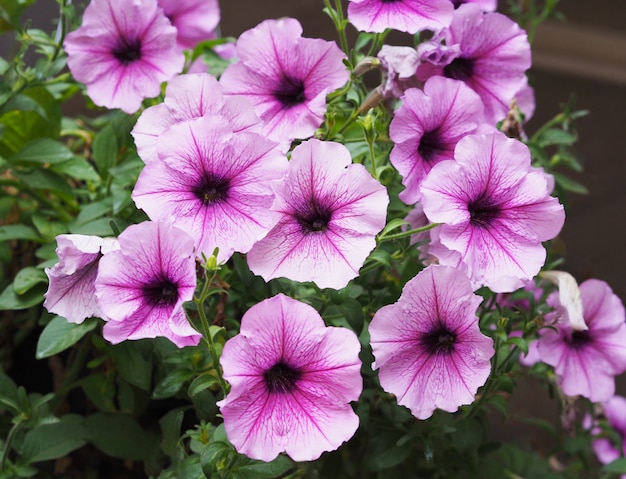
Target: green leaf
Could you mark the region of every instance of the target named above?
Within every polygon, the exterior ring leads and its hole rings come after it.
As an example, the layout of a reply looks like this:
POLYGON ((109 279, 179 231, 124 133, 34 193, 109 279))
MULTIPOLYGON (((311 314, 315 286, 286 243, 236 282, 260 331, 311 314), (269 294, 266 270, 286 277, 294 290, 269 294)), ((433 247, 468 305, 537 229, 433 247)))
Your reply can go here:
POLYGON ((77 156, 73 156, 70 160, 53 165, 50 169, 58 173, 67 175, 75 179, 91 181, 97 181, 101 178, 91 164, 83 157, 77 156))
POLYGON ((48 138, 39 138, 29 142, 16 154, 9 158, 9 161, 14 164, 24 165, 37 164, 53 164, 65 162, 73 158, 75 154, 64 145, 58 142, 48 138))
POLYGON ((233 479, 237 479, 276 478, 286 473, 290 469, 294 467, 293 463, 287 456, 280 455, 273 461, 268 463, 260 461, 252 461, 252 464, 247 464, 231 469, 233 479))
POLYGON ((22 295, 31 289, 31 288, 40 283, 48 284, 48 277, 42 269, 35 267, 26 267, 19 271, 16 276, 13 283, 13 288, 18 295, 22 295))
POLYGON ((528 354, 528 341, 521 337, 510 337, 506 340, 506 344, 510 345, 514 345, 520 349, 524 354, 528 354))
POLYGON ((132 416, 121 414, 111 414, 97 413, 87 418, 86 425, 90 442, 107 455, 121 459, 144 460, 150 457, 158 443, 156 437, 147 434, 132 416))
POLYGON ((190 369, 175 369, 162 379, 156 386, 151 397, 154 399, 161 399, 173 396, 181 389, 184 383, 192 378, 194 374, 190 369))
POLYGON ((378 248, 371 253, 367 259, 367 261, 374 261, 386 267, 387 268, 391 268, 391 258, 390 254, 386 251, 378 248))
POLYGON ((622 474, 626 474, 626 458, 619 458, 603 467, 603 472, 622 474))
POLYGON ((74 225, 78 226, 100 218, 108 213, 112 211, 112 203, 110 198, 107 198, 100 201, 88 204, 81 210, 73 224, 74 225))
POLYGON ((202 374, 194 379, 191 383, 188 389, 188 395, 192 398, 201 392, 209 388, 218 382, 217 377, 209 374, 202 374))
POLYGON ((395 445, 391 448, 381 452, 372 456, 366 457, 365 462, 367 469, 373 471, 379 471, 391 468, 403 462, 411 453, 413 449, 413 444, 411 441, 400 446, 395 445))
POLYGON ((92 155, 98 171, 100 175, 103 179, 107 179, 110 175, 110 169, 115 166, 119 150, 116 134, 112 126, 108 124, 95 136, 92 147, 92 155))
POLYGON ((91 318, 80 324, 69 323, 66 319, 56 315, 45 327, 39 338, 36 349, 36 359, 42 359, 51 356, 65 350, 73 345, 77 342, 86 334, 97 326, 98 322, 97 318, 91 318))
POLYGON ((100 410, 106 412, 114 412, 116 408, 114 401, 115 392, 113 379, 114 374, 107 375, 100 373, 91 375, 81 380, 80 384, 83 390, 91 402, 100 410))
POLYGON ((200 454, 200 461, 202 470, 207 478, 213 477, 216 470, 217 463, 223 456, 233 452, 232 448, 228 442, 212 441, 203 448, 200 454))
POLYGON ((69 414, 62 417, 58 422, 51 424, 45 424, 30 431, 26 434, 22 448, 22 452, 20 462, 26 465, 35 462, 44 461, 57 458, 62 457, 79 448, 87 443, 87 431, 85 427, 84 419, 80 415, 69 414))
POLYGON ((405 225, 409 224, 408 222, 403 219, 397 218, 395 218, 390 221, 385 227, 379 235, 378 235, 381 240, 391 232, 405 225))
POLYGON ((41 285, 31 288, 29 291, 22 295, 17 294, 14 289, 13 284, 9 284, 0 295, 0 310, 18 310, 27 309, 43 302, 46 286, 41 285))
POLYGON ((181 427, 184 415, 184 410, 180 409, 177 409, 170 411, 161 418, 159 422, 162 434, 161 448, 165 454, 171 457, 175 455, 179 444, 181 427))
POLYGON ((536 139, 537 143, 540 147, 544 147, 552 145, 571 145, 576 142, 576 137, 572 134, 568 132, 558 129, 551 128, 545 131, 536 139))
POLYGON ((557 173, 553 172, 556 184, 560 187, 567 191, 579 194, 583 194, 585 195, 589 193, 588 189, 583 185, 572 179, 564 175, 557 173))
POLYGON ((15 177, 21 180, 24 184, 33 189, 37 189, 49 191, 56 193, 65 200, 69 202, 75 202, 74 197, 74 191, 64 178, 50 170, 42 169, 30 169, 26 172, 14 172, 15 177))
POLYGON ((39 213, 34 213, 31 218, 31 220, 45 241, 53 241, 58 235, 63 234, 67 232, 67 225, 64 223, 56 221, 50 221, 50 219, 39 213))
POLYGON ((138 345, 150 344, 145 342, 140 343, 127 341, 110 347, 109 352, 117 367, 118 372, 120 376, 129 383, 145 391, 149 391, 151 386, 152 370, 151 347, 145 356, 138 345))
POLYGON ((17 240, 29 240, 36 241, 41 239, 40 237, 34 229, 28 226, 20 224, 13 225, 8 225, 0 226, 0 241, 17 240))

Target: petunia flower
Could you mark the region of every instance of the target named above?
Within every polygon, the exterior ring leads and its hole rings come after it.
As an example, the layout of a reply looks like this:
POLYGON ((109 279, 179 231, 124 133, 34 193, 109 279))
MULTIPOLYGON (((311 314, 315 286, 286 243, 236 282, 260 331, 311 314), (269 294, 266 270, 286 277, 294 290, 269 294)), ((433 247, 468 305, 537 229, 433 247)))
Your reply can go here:
POLYGON ((310 306, 280 294, 254 305, 242 317, 240 334, 225 343, 220 362, 231 389, 226 398, 218 403, 223 418, 227 437, 239 452, 255 459, 271 461, 282 451, 297 461, 315 460, 325 451, 335 450, 355 433, 360 421, 348 402, 357 400, 362 390, 361 365, 359 358, 360 344, 354 333, 346 328, 326 327, 320 315, 310 306))
POLYGON ((407 204, 413 204, 420 200, 421 194, 419 188, 423 180, 434 165, 444 160, 453 160, 455 147, 459 140, 470 133, 484 133, 496 130, 486 123, 483 104, 479 96, 462 82, 441 77, 432 77, 425 83, 423 91, 416 88, 408 89, 402 97, 402 104, 396 111, 389 127, 390 138, 395 144, 390 155, 390 161, 402 176, 402 184, 406 187, 399 195, 400 199, 407 204))
POLYGON ((418 49, 422 63, 417 71, 418 78, 423 81, 434 75, 444 76, 463 81, 479 95, 485 104, 485 112, 489 121, 494 124, 505 118, 511 100, 526 84, 525 72, 531 65, 531 51, 526 33, 515 22, 504 15, 494 12, 485 14, 477 4, 463 4, 455 11, 450 26, 434 36, 431 40, 420 45, 418 49), (458 45, 459 55, 440 55, 442 48, 447 50, 458 45))
POLYGON ((376 245, 375 236, 385 225, 388 196, 385 188, 369 174, 363 165, 351 163, 350 153, 342 144, 312 139, 296 147, 293 152, 284 181, 275 187, 276 199, 271 209, 280 213, 280 219, 268 235, 253 246, 247 256, 250 269, 267 280, 283 276, 296 281, 313 281, 320 287, 343 288, 352 278, 356 277, 366 258, 376 245))
POLYGON ((486 382, 491 370, 490 359, 494 353, 493 341, 480 332, 476 310, 483 299, 473 293, 471 284, 467 277, 452 267, 431 265, 407 282, 397 303, 383 307, 375 315, 369 327, 370 341, 375 359, 372 367, 379 370, 379 377, 382 388, 396 397, 399 404, 408 407, 417 419, 428 419, 436 409, 454 413, 460 406, 472 403, 478 388, 486 382))
POLYGON ((170 79, 182 70, 185 56, 176 46, 176 31, 155 0, 92 0, 84 11, 82 27, 66 36, 64 47, 68 55, 68 66, 74 78, 87 85, 87 93, 95 104, 109 108, 120 108, 127 113, 133 113, 139 109, 143 99, 157 96, 160 92, 161 83, 170 79))
POLYGON ((49 286, 45 296, 44 306, 49 312, 62 316, 70 323, 81 323, 86 319, 92 317, 105 318, 95 298, 95 282, 99 262, 104 254, 119 248, 119 244, 116 239, 76 234, 57 235, 57 254, 59 261, 51 268, 46 268, 45 271, 49 279, 49 286))
POLYGON ((382 94, 386 97, 394 97, 399 98, 409 88, 414 88, 421 87, 423 83, 419 81, 415 75, 419 64, 419 55, 415 48, 404 46, 399 46, 383 45, 377 56, 380 61, 380 66, 385 78, 382 87, 382 94))
POLYGON ((240 61, 227 67, 219 80, 226 94, 243 96, 254 105, 257 113, 264 122, 264 133, 281 144, 286 152, 293 138, 309 138, 322 123, 326 109, 326 95, 344 85, 349 78, 349 73, 342 61, 345 56, 335 43, 319 39, 303 38, 301 24, 291 17, 278 20, 266 20, 256 27, 241 34, 237 42, 237 55, 240 61))
POLYGON ((435 165, 421 184, 422 200, 425 214, 431 222, 444 224, 431 231, 430 253, 438 258, 440 263, 458 267, 466 272, 476 287, 485 285, 496 292, 510 292, 523 286, 525 281, 533 278, 544 264, 546 253, 541 242, 553 239, 559 232, 565 220, 564 210, 556 198, 549 196, 547 179, 543 172, 531 166, 529 150, 525 145, 500 133, 482 135, 469 135, 460 140, 455 148, 454 161, 446 160, 435 165))
POLYGON ((218 25, 220 18, 220 12, 218 0, 158 0, 158 4, 162 7, 166 16, 177 30, 177 42, 180 49, 192 49, 200 42, 214 37, 214 30, 218 25))
POLYGON ((449 0, 350 0, 348 6, 348 19, 358 30, 368 32, 381 32, 389 28, 413 34, 423 30, 430 30, 437 31, 450 24, 454 7, 449 0))
POLYGON ((201 337, 189 324, 182 306, 183 302, 191 300, 196 286, 196 266, 193 239, 183 231, 167 223, 145 222, 130 226, 118 237, 120 248, 105 255, 101 258, 95 285, 95 294, 101 309, 108 320, 103 329, 104 338, 115 344, 128 339, 132 340, 145 338, 166 337, 179 347, 197 344, 201 337))
POLYGON ((549 328, 540 329, 538 348, 542 361, 554 367, 564 394, 571 396, 581 395, 595 402, 606 401, 615 394, 615 376, 626 371, 626 318, 623 304, 613 292, 607 283, 593 278, 580 284, 580 293, 582 300, 584 321, 589 330, 574 329, 569 315, 571 310, 562 306, 558 293, 553 293, 548 299, 548 304, 557 310, 546 315, 546 321, 554 323, 556 330, 549 328))
POLYGON ((224 117, 217 115, 206 116, 174 125, 159 136, 156 147, 159 159, 146 165, 139 177, 132 194, 133 199, 138 207, 144 210, 152 220, 167 220, 186 230, 194 239, 198 256, 202 253, 210 255, 215 248, 219 248, 218 261, 225 261, 236 251, 245 253, 273 227, 280 217, 278 212, 270 210, 274 197, 272 183, 280 180, 287 169, 287 159, 279 150, 277 144, 260 135, 248 132, 233 133, 224 117))
POLYGON ((488 12, 494 12, 497 8, 497 0, 451 0, 455 8, 457 8, 464 4, 469 3, 473 3, 478 5, 483 11, 488 12))
MULTIPOLYGON (((622 442, 622 451, 607 437, 601 437, 597 438, 592 441, 592 447, 599 461, 603 464, 608 464, 626 455, 626 398, 622 396, 614 396, 601 404, 605 418, 610 426, 619 436, 622 442)), ((619 477, 626 479, 624 474, 619 477)))
POLYGON ((261 132, 261 121, 256 115, 253 107, 249 102, 242 98, 224 96, 221 86, 215 78, 207 73, 179 75, 168 83, 164 102, 145 109, 139 117, 131 133, 134 138, 138 153, 142 160, 147 164, 157 159, 156 145, 157 139, 163 132, 173 125, 207 115, 218 114, 223 116, 226 124, 235 132, 244 131, 261 132))

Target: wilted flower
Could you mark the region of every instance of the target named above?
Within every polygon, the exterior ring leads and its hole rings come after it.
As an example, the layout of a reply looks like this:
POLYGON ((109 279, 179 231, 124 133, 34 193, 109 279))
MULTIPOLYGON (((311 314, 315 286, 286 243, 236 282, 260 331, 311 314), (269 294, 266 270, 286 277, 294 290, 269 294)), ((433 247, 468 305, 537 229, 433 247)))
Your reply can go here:
POLYGON ((155 0, 92 0, 85 10, 82 26, 65 38, 64 47, 68 55, 68 65, 75 79, 86 84, 88 94, 95 104, 109 108, 120 108, 127 113, 133 113, 139 109, 143 99, 156 96, 160 93, 161 83, 170 79, 182 70, 185 56, 176 46, 176 31, 155 0))
POLYGON ((423 210, 431 222, 444 224, 431 232, 430 253, 438 258, 440 263, 458 267, 465 270, 476 287, 485 285, 497 292, 510 292, 523 286, 525 281, 533 278, 544 264, 546 255, 542 242, 552 239, 559 233, 565 218, 564 211, 557 199, 549 195, 547 179, 543 172, 531 167, 529 149, 523 144, 498 132, 485 135, 469 135, 460 140, 455 149, 454 160, 443 161, 434 166, 421 185, 423 210))
POLYGON ((174 125, 160 135, 157 141, 157 151, 159 159, 146 165, 139 177, 132 195, 133 201, 154 220, 167 220, 188 231, 195 241, 197 256, 204 252, 207 256, 218 246, 218 261, 225 261, 236 251, 245 253, 275 225, 281 214, 270 209, 274 198, 272 183, 281 179, 287 169, 287 159, 279 150, 277 144, 257 134, 246 132, 233 133, 224 117, 217 115, 206 116, 174 125))
POLYGON ((77 234, 64 234, 57 236, 57 253, 59 260, 51 269, 46 268, 45 271, 49 279, 49 286, 45 296, 44 306, 49 312, 62 316, 70 323, 81 323, 89 317, 104 317, 95 297, 95 282, 99 262, 104 254, 119 248, 118 240, 111 238, 101 238, 97 236, 89 236, 77 234))
POLYGON ((441 77, 432 77, 426 83, 423 90, 413 88, 406 91, 402 98, 402 104, 396 111, 389 128, 390 138, 395 144, 390 156, 390 161, 402 176, 402 183, 406 189, 399 194, 400 199, 407 204, 413 204, 420 200, 421 195, 419 188, 422 181, 434 165, 444 160, 453 160, 456 143, 467 134, 492 131, 495 129, 487 125, 482 102, 478 95, 462 82, 441 77))
POLYGON ((319 39, 303 38, 301 25, 297 20, 289 18, 278 20, 266 20, 256 27, 241 34, 237 42, 237 55, 240 61, 227 67, 220 80, 226 94, 243 96, 254 105, 257 113, 264 122, 264 133, 287 149, 293 139, 310 137, 322 123, 326 109, 326 95, 345 84, 349 77, 349 72, 342 62, 345 56, 335 43, 319 39))
POLYGON ((218 0, 158 0, 159 5, 163 8, 163 12, 177 30, 177 42, 180 49, 192 49, 200 42, 214 37, 214 30, 218 25, 220 18, 220 13, 218 0))
POLYGON ((450 26, 435 36, 428 42, 421 45, 419 49, 422 62, 417 72, 418 79, 425 80, 435 74, 463 81, 479 95, 485 104, 485 113, 489 121, 494 124, 504 118, 509 108, 509 103, 526 84, 525 71, 531 66, 531 52, 526 33, 514 21, 503 15, 495 12, 485 14, 477 4, 464 4, 455 11, 450 26), (455 56, 438 54, 444 41, 446 50, 457 45, 460 53, 455 56))
POLYGON ((379 369, 380 383, 384 390, 395 395, 399 404, 407 406, 418 419, 428 419, 436 408, 453 413, 462 405, 472 403, 478 388, 484 384, 490 373, 491 368, 490 359, 494 355, 493 341, 480 332, 476 311, 482 300, 480 296, 473 294, 470 280, 457 269, 448 266, 431 265, 407 282, 398 301, 382 308, 376 313, 369 327, 370 341, 375 358, 374 369, 379 369))
POLYGON ((95 294, 101 309, 108 320, 103 329, 104 338, 115 344, 128 339, 166 337, 179 347, 198 344, 201 336, 189 324, 182 306, 183 302, 191 300, 196 286, 195 256, 192 238, 183 231, 167 223, 145 222, 129 226, 119 237, 119 249, 108 253, 101 258, 95 285, 95 294))
POLYGON ((424 83, 420 82, 415 75, 419 64, 419 55, 415 48, 403 46, 397 46, 383 45, 377 56, 380 61, 381 68, 384 74, 385 79, 382 88, 383 95, 387 97, 391 96, 399 98, 408 88, 419 87, 424 83))
POLYGON ((348 329, 325 326, 321 316, 310 306, 280 294, 251 307, 242 318, 240 334, 225 344, 221 360, 225 379, 231 384, 231 390, 225 399, 218 403, 228 438, 238 451, 254 459, 270 461, 283 451, 297 461, 315 460, 325 451, 333 450, 352 437, 360 422, 348 402, 357 400, 362 390, 359 355, 360 345, 354 333, 348 329))
POLYGON ((448 0, 350 0, 348 7, 348 19, 358 30, 368 32, 382 32, 388 28, 411 33, 415 33, 426 29, 436 31, 450 24, 454 5, 448 0))
POLYGON ((223 95, 222 87, 214 77, 206 73, 178 75, 168 83, 164 102, 144 110, 138 119, 131 133, 134 138, 138 153, 142 160, 147 164, 157 159, 156 145, 158 137, 172 125, 207 115, 216 114, 223 116, 225 123, 235 132, 244 131, 261 132, 261 120, 257 117, 251 104, 243 98, 227 97, 223 95))
POLYGON ((604 281, 590 279, 580 284, 584 321, 589 329, 585 330, 573 328, 570 316, 571 309, 563 307, 558 293, 553 293, 548 299, 548 304, 557 310, 553 313, 547 314, 545 320, 553 322, 556 329, 546 328, 540 330, 538 348, 542 361, 554 367, 555 371, 559 378, 559 383, 564 393, 570 396, 581 395, 595 402, 605 401, 611 398, 615 392, 614 376, 626 372, 626 319, 624 307, 621 301, 604 281))
POLYGON ((320 287, 343 288, 352 278, 356 277, 366 258, 376 245, 375 236, 385 226, 388 196, 385 188, 369 174, 363 165, 351 163, 351 156, 346 147, 338 143, 321 141, 312 139, 296 147, 293 151, 285 180, 275 187, 276 200, 271 208, 282 216, 267 236, 253 246, 247 257, 251 270, 266 280, 283 276, 296 281, 313 281, 320 287))

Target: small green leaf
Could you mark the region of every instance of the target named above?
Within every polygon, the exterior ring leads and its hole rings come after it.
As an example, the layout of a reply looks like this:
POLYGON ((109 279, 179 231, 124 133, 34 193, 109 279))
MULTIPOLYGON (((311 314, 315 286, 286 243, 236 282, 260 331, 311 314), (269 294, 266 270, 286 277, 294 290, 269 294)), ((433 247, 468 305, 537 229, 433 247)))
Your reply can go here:
POLYGON ((88 163, 85 158, 78 156, 73 156, 70 160, 53 165, 50 169, 56 172, 67 175, 75 179, 91 181, 98 181, 100 177, 92 165, 88 163))
POLYGON ((110 175, 110 170, 116 163, 119 149, 116 135, 113 127, 109 124, 102 129, 95 137, 92 147, 93 158, 96 164, 97 169, 100 175, 103 179, 107 179, 110 175))
POLYGON ((58 422, 51 424, 45 424, 30 431, 26 434, 22 448, 22 452, 20 462, 25 464, 59 458, 66 455, 87 443, 87 431, 85 427, 84 419, 80 415, 69 414, 62 417, 58 422))
POLYGON ((0 241, 17 240, 29 240, 36 241, 41 239, 40 237, 34 229, 28 226, 20 224, 13 225, 8 225, 0 226, 0 241))
POLYGON ((565 190, 568 191, 579 194, 583 194, 585 195, 589 193, 588 189, 583 185, 572 179, 564 175, 557 173, 553 173, 556 184, 565 190))
POLYGON ((47 286, 40 285, 32 288, 23 295, 18 295, 14 289, 13 284, 9 284, 0 295, 0 310, 11 310, 13 309, 18 310, 27 309, 42 302, 44 298, 43 296, 47 286))
POLYGON ((65 162, 73 158, 75 154, 64 145, 58 142, 48 138, 38 138, 29 142, 16 154, 9 158, 9 161, 14 164, 24 165, 37 164, 53 164, 65 162))
POLYGON ((209 374, 202 374, 194 379, 191 383, 188 389, 188 393, 189 397, 193 397, 217 383, 217 377, 209 374))
POLYGON ((119 375, 129 383, 145 391, 150 391, 152 372, 152 360, 150 354, 143 355, 139 347, 139 343, 127 341, 117 345, 111 346, 109 350, 111 357, 116 364, 119 375))
POLYGON ((66 319, 56 315, 45 327, 40 336, 37 344, 36 353, 36 359, 42 359, 51 356, 65 350, 77 342, 87 333, 95 328, 99 321, 95 318, 91 318, 80 324, 69 323, 66 319))
POLYGON ((31 289, 31 288, 40 283, 48 284, 48 277, 42 269, 35 267, 26 267, 19 271, 14 279, 13 286, 14 290, 18 295, 22 295, 31 289))
POLYGON ((209 478, 213 477, 217 467, 217 463, 223 456, 233 452, 232 448, 228 442, 212 441, 203 448, 200 454, 200 460, 202 469, 206 477, 209 478))
POLYGON ((545 131, 536 139, 537 143, 540 147, 544 147, 552 145, 571 145, 576 142, 576 137, 572 134, 568 132, 558 129, 551 128, 545 131))
POLYGON ((43 215, 38 213, 34 213, 31 218, 34 225, 43 238, 48 241, 53 241, 58 235, 62 234, 67 233, 67 224, 57 221, 51 221, 43 215))
POLYGON ((156 386, 152 394, 152 399, 161 399, 173 396, 181 389, 184 383, 192 378, 194 374, 190 369, 175 369, 162 379, 156 386))
POLYGON ((510 337, 506 340, 506 344, 513 345, 519 348, 524 354, 528 354, 528 341, 521 337, 510 337))
POLYGON ((239 467, 235 467, 231 470, 233 479, 246 479, 267 478, 269 479, 278 477, 286 473, 290 469, 294 467, 293 463, 287 456, 279 455, 274 461, 270 462, 254 461, 250 464, 245 464, 239 467))

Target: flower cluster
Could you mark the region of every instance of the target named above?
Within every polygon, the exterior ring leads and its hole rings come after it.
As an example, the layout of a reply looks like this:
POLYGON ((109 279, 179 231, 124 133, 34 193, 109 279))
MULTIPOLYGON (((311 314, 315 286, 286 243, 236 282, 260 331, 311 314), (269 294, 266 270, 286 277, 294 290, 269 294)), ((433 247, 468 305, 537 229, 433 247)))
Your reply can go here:
MULTIPOLYGON (((350 440, 360 423, 350 403, 358 400, 363 388, 359 355, 362 345, 371 350, 384 401, 395 401, 423 421, 439 410, 454 413, 475 401, 479 389, 488 383, 499 356, 499 340, 527 340, 527 322, 514 331, 496 313, 497 308, 528 309, 552 286, 545 285, 523 306, 503 296, 533 286, 547 259, 545 243, 558 236, 565 220, 564 208, 553 194, 555 179, 533 160, 522 130, 523 120, 533 114, 534 104, 525 73, 532 63, 527 35, 519 25, 495 10, 495 1, 351 0, 347 9, 348 21, 368 38, 381 39, 388 28, 411 33, 430 31, 427 40, 410 47, 381 46, 376 60, 326 40, 305 38, 296 19, 267 20, 242 34, 236 42, 237 61, 227 66, 219 79, 205 72, 183 74, 184 51, 212 35, 220 16, 217 1, 92 0, 84 14, 83 25, 64 40, 70 69, 95 104, 135 113, 145 98, 159 96, 162 82, 168 82, 161 100, 141 111, 131 133, 143 166, 130 197, 150 220, 129 226, 115 239, 67 234, 57 237, 59 263, 46 271, 50 280, 44 307, 76 324, 93 315, 104 319, 103 335, 110 343, 163 336, 180 347, 198 344, 204 335, 223 394, 218 404, 228 439, 240 453, 268 462, 284 452, 297 461, 310 461, 350 440), (222 351, 214 346, 209 324, 201 334, 187 317, 213 311, 205 304, 216 273, 231 268, 234 255, 265 281, 272 284, 272 295, 248 308, 222 351), (333 316, 318 313, 350 297, 368 326, 354 331, 328 323, 333 316), (361 80, 356 59, 381 68, 381 85, 370 94, 361 80), (388 264, 388 284, 374 292, 364 279, 378 262, 388 264), (410 280, 392 264, 418 243, 410 280), (518 135, 507 135, 500 122, 519 112, 518 135), (390 238, 406 240, 402 250, 391 255, 379 245, 390 238), (393 235, 388 232, 405 224, 414 229, 393 235), (369 302, 363 305, 354 298, 361 293, 369 302)), ((615 375, 626 371, 626 322, 623 305, 604 282, 588 279, 574 302, 555 292, 547 298, 546 328, 537 327, 532 357, 552 367, 564 394, 606 403, 607 416, 611 414, 615 375)), ((344 28, 343 13, 334 12, 344 28)))

